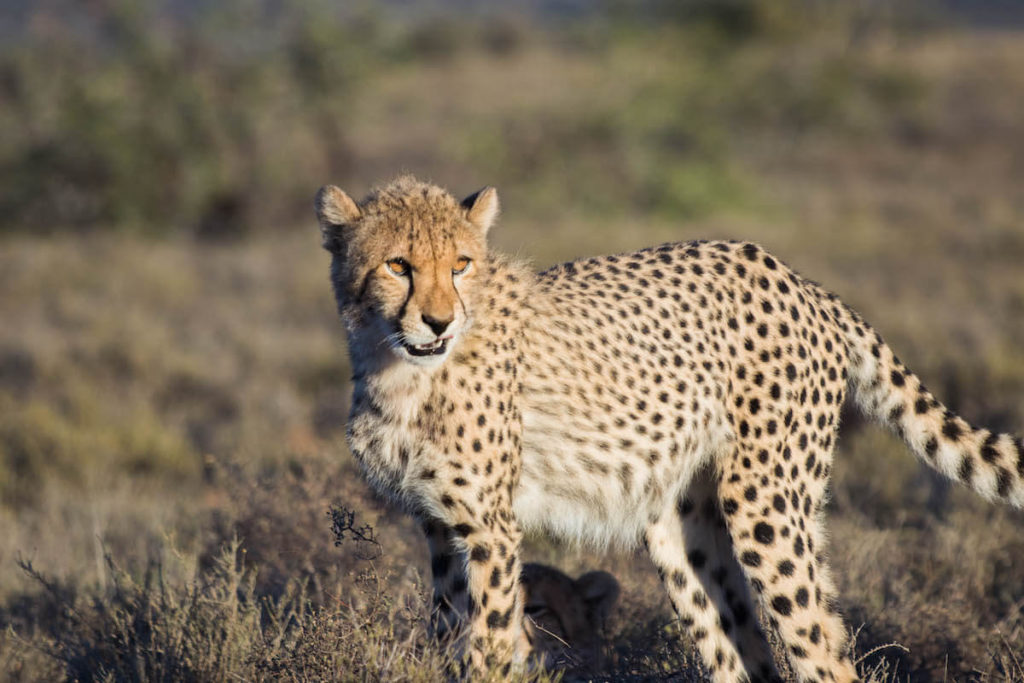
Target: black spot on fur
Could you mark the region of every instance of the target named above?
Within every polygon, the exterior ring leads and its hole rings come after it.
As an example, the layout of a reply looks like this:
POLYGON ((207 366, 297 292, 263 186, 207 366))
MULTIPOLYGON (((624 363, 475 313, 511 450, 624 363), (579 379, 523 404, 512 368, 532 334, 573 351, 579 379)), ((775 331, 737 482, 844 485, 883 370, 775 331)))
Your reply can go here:
POLYGON ((688 558, 691 565, 698 570, 702 568, 705 564, 707 559, 705 554, 700 549, 695 549, 688 554, 688 558))
POLYGON ((964 454, 962 458, 958 472, 959 479, 963 482, 969 484, 972 478, 974 470, 974 464, 973 459, 970 454, 964 454))
POLYGON ((984 461, 988 463, 994 463, 998 458, 999 454, 995 447, 995 445, 998 440, 998 435, 990 433, 986 439, 980 451, 981 456, 984 461))
POLYGON ((1009 471, 1004 468, 1000 467, 997 470, 997 495, 1003 498, 1007 497, 1012 485, 1012 477, 1009 471))
POLYGON ((497 610, 493 610, 488 614, 487 621, 488 628, 507 628, 512 612, 512 608, 509 608, 506 612, 500 614, 497 610))
POLYGON ((765 522, 759 522, 755 525, 754 532, 754 538, 759 542, 766 545, 773 544, 775 532, 773 527, 765 522))
POLYGON ((775 611, 784 616, 790 615, 792 611, 792 604, 789 598, 785 596, 780 595, 773 598, 771 602, 771 606, 775 611))
POLYGON ((759 567, 761 564, 761 557, 759 553, 752 551, 746 551, 742 553, 740 560, 743 564, 750 567, 759 567))

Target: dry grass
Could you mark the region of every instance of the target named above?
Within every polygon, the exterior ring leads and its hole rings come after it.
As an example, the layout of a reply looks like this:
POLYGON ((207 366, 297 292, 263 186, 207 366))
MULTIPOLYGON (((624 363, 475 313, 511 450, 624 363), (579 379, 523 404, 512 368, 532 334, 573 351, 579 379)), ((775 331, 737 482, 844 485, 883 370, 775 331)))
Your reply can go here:
MULTIPOLYGON (((252 679, 437 680, 448 665, 423 634, 426 547, 409 521, 370 496, 343 444, 349 373, 312 216, 300 224, 223 245, 179 235, 159 240, 57 229, 55 238, 8 234, 0 244, 0 676, 12 680, 193 680, 252 679), (331 533, 331 506, 343 506, 377 531, 379 556, 331 533)), ((506 210, 495 241, 544 265, 576 256, 699 237, 753 238, 860 309, 938 395, 976 422, 1024 431, 1024 168, 1024 85, 1019 34, 857 32, 848 23, 831 23, 727 44, 701 42, 684 27, 639 27, 618 37, 607 27, 574 35, 521 33, 508 51, 463 46, 423 64, 403 58, 378 67, 344 116, 351 192, 405 168, 467 192, 486 182, 498 182, 506 210)), ((830 513, 835 571, 864 672, 871 681, 1024 680, 1024 540, 1021 514, 986 505, 920 469, 899 443, 850 415, 841 441, 830 513)), ((619 577, 624 594, 610 622, 605 679, 701 680, 691 649, 680 639, 655 574, 641 556, 599 557, 533 539, 526 558, 557 565, 569 573, 603 567, 619 577)), ((431 30, 415 38, 434 51, 431 30)))

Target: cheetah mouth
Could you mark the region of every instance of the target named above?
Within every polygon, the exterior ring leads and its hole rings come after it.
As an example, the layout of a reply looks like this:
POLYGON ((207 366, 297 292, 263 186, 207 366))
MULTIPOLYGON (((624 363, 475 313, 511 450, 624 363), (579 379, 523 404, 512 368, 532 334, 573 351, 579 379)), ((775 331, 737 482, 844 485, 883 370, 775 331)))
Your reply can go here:
POLYGON ((420 357, 441 355, 446 353, 448 344, 452 337, 448 336, 443 338, 439 338, 429 343, 417 345, 403 344, 403 346, 410 355, 420 357))

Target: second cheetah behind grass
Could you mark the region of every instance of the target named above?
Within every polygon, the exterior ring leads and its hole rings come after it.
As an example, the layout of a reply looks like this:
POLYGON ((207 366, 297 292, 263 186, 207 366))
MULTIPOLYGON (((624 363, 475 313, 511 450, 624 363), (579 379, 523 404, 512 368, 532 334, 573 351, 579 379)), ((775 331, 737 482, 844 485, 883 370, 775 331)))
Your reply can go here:
POLYGON ((533 647, 533 653, 540 658, 546 666, 599 667, 602 659, 602 636, 607 618, 620 593, 619 583, 611 574, 601 571, 591 571, 573 579, 555 568, 535 563, 527 563, 523 567, 520 579, 524 597, 524 626, 533 647))
POLYGON ((759 600, 800 681, 855 681, 825 553, 822 511, 843 402, 851 397, 863 411, 896 432, 921 460, 990 499, 1024 505, 1024 444, 1018 439, 974 427, 941 405, 857 313, 753 243, 703 242, 668 244, 627 254, 582 259, 535 274, 526 265, 489 251, 484 240, 498 212, 497 194, 489 187, 460 202, 441 189, 406 176, 374 191, 359 204, 331 185, 320 190, 316 202, 324 246, 332 253, 331 277, 354 369, 354 395, 348 430, 349 445, 371 484, 420 519, 429 542, 435 591, 433 621, 436 634, 464 653, 473 672, 494 664, 508 667, 527 656, 519 551, 522 530, 537 529, 599 547, 646 545, 679 617, 716 681, 775 680, 780 676, 753 605, 759 600))

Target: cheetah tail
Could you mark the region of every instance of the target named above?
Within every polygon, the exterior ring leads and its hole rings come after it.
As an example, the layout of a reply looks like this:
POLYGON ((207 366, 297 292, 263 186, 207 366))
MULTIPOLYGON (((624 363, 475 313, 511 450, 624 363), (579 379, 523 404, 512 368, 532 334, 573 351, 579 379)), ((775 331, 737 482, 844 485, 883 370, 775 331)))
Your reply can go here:
POLYGON ((946 476, 971 488, 987 499, 1004 501, 1018 508, 1024 507, 1024 439, 975 427, 943 405, 925 388, 920 379, 904 366, 882 339, 857 313, 829 294, 822 302, 823 309, 830 312, 845 336, 850 362, 849 386, 856 403, 864 413, 886 426, 902 438, 916 456, 946 476))

